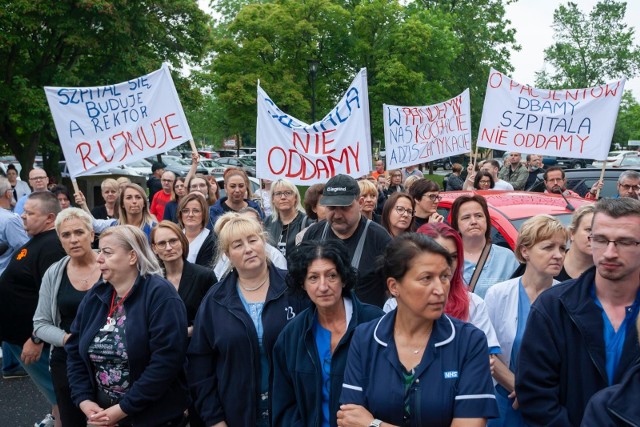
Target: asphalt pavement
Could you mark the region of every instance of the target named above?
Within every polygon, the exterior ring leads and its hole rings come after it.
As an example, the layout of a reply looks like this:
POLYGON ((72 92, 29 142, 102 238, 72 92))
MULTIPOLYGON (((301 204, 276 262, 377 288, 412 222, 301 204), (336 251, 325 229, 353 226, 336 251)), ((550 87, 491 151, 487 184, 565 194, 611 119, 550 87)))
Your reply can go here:
POLYGON ((43 419, 45 415, 51 412, 51 407, 36 387, 29 377, 20 378, 5 380, 0 375, 0 427, 32 427, 37 422, 43 419))

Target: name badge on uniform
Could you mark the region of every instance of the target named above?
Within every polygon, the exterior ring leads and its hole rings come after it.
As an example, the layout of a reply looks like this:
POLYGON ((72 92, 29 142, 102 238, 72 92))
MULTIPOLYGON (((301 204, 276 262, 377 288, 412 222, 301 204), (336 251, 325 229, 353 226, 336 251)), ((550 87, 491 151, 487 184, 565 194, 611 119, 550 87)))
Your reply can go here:
POLYGON ((458 378, 458 371, 445 371, 444 374, 444 378, 447 379, 454 379, 458 378))

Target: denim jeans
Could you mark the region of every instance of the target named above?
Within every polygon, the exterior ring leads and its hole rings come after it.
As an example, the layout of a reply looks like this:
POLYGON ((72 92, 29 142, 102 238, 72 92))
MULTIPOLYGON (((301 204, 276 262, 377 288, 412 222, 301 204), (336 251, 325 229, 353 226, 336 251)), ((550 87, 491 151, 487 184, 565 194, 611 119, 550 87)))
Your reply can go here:
POLYGON ((26 366, 20 359, 20 356, 22 352, 22 346, 9 343, 4 343, 18 360, 23 368, 28 374, 39 390, 45 397, 51 405, 56 405, 56 399, 49 367, 50 349, 49 345, 44 345, 40 359, 36 362, 26 366))

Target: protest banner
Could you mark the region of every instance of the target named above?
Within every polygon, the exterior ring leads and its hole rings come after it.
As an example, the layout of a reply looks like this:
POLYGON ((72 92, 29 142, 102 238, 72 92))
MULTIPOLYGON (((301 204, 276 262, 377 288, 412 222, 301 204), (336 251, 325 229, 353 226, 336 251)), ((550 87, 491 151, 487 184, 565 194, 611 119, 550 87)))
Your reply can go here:
POLYGON ((602 160, 607 158, 624 87, 625 79, 591 88, 558 90, 539 89, 518 83, 496 70, 492 69, 489 76, 481 122, 478 135, 478 146, 493 149, 531 154, 602 160))
POLYGON ((105 86, 87 87, 44 87, 64 155, 72 178, 99 172, 123 164, 164 152, 192 139, 191 133, 167 65, 163 64, 162 68, 149 74, 122 83, 105 86))
POLYGON ((442 103, 426 106, 405 106, 383 105, 384 127, 386 155, 386 166, 388 170, 420 164, 447 157, 471 152, 470 96, 468 88, 459 95, 442 103))
POLYGON ((362 69, 355 78, 340 101, 324 118, 313 124, 307 124, 281 111, 260 86, 258 81, 257 95, 258 113, 256 135, 257 154, 257 174, 259 178, 274 180, 284 178, 298 185, 311 185, 325 182, 336 174, 346 174, 355 178, 368 174, 371 169, 371 144, 366 69, 362 69))

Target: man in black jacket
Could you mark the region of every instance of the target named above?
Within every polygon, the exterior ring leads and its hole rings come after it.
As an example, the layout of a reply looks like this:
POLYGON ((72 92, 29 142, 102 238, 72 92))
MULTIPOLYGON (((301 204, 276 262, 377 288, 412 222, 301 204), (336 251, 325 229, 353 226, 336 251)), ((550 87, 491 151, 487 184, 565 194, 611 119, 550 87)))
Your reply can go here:
POLYGON ((518 360, 516 375, 516 394, 524 419, 528 426, 580 426, 588 400, 601 389, 619 383, 640 356, 637 331, 635 325, 640 304, 640 201, 628 198, 604 199, 596 203, 590 239, 595 266, 576 279, 554 286, 540 295, 531 307, 518 360))
POLYGON ((56 400, 49 370, 49 348, 38 338, 33 335, 33 318, 38 302, 40 285, 45 272, 51 264, 63 258, 66 254, 59 240, 54 227, 56 217, 60 210, 60 205, 56 197, 48 191, 38 191, 30 194, 24 204, 24 211, 21 216, 24 224, 24 229, 31 238, 28 242, 14 252, 8 265, 0 278, 0 339, 5 342, 13 355, 20 359, 23 367, 53 407, 53 415, 57 412, 56 400))

